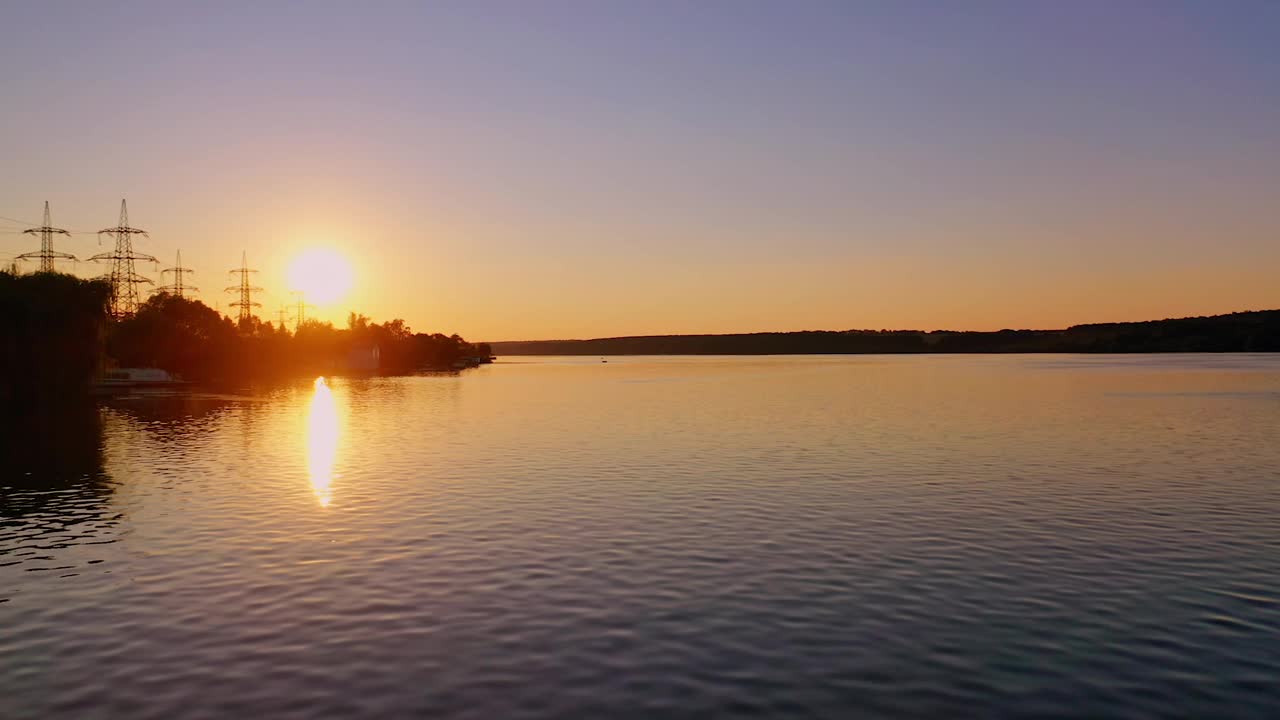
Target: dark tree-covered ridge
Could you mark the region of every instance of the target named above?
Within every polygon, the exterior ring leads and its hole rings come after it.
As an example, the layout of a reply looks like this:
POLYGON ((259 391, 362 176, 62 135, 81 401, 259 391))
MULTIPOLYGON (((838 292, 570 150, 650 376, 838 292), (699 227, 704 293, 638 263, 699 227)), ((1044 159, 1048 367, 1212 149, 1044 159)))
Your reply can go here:
POLYGON ((1060 330, 945 331, 883 330, 812 331, 709 335, 640 336, 574 340, 492 342, 493 351, 500 355, 525 355, 820 354, 987 353, 1145 353, 1172 352, 1280 352, 1280 309, 1211 316, 1136 322, 1079 325, 1060 330))

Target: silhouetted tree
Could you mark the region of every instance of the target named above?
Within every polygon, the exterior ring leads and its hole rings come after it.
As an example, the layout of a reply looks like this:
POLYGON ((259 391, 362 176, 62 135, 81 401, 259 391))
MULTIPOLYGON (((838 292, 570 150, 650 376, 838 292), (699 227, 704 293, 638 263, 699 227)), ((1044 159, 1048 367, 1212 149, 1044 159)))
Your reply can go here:
POLYGON ((1048 352, 1116 353, 1139 352, 1203 352, 1280 351, 1280 310, 1130 323, 1082 325, 1060 330, 1006 330, 987 332, 852 330, 840 332, 820 331, 716 335, 654 336, 496 343, 495 348, 501 354, 609 355, 614 354, 803 354, 820 353, 843 354, 872 353, 1025 353, 1048 352))
POLYGON ((82 396, 103 362, 103 345, 110 288, 106 282, 80 279, 60 273, 39 273, 23 275, 0 271, 0 404, 21 407, 28 402, 82 396))
POLYGON ((193 381, 242 381, 263 378, 343 372, 352 350, 378 347, 383 372, 405 372, 420 368, 446 368, 461 358, 481 353, 459 336, 414 334, 401 318, 378 325, 362 314, 352 313, 344 330, 316 320, 304 321, 294 334, 253 316, 237 323, 199 301, 165 293, 151 296, 132 317, 110 324, 106 315, 109 287, 103 282, 85 281, 64 274, 0 275, 0 399, 45 400, 60 392, 81 397, 98 370, 107 363, 122 367, 158 367, 193 381))
POLYGON ((134 316, 116 323, 112 330, 108 344, 108 354, 122 367, 158 367, 180 374, 187 379, 205 380, 224 375, 236 365, 239 354, 240 334, 246 330, 244 325, 239 329, 227 318, 201 302, 168 294, 156 294, 142 304, 134 316))

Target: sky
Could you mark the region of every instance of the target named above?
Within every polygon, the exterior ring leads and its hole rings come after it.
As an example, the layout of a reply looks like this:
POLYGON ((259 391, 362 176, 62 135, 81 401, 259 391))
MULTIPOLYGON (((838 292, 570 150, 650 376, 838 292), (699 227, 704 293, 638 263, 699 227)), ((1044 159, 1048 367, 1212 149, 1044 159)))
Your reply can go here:
MULTIPOLYGON (((179 249, 203 300, 225 311, 242 250, 258 273, 264 319, 290 299, 286 268, 306 248, 332 248, 350 260, 355 280, 348 296, 313 313, 340 323, 349 310, 478 341, 810 329, 954 329, 1047 328, 1280 307, 1280 3, 1272 1, 856 2, 661 1, 80 3, 53 0, 0 7, 0 217, 0 259, 38 247, 17 232, 51 203, 54 225, 81 232, 56 246, 84 258, 100 251, 93 231, 115 225, 121 198, 128 198, 131 223, 151 233, 137 247, 169 264, 179 249)), ((80 262, 73 271, 86 277, 102 270, 80 262)))

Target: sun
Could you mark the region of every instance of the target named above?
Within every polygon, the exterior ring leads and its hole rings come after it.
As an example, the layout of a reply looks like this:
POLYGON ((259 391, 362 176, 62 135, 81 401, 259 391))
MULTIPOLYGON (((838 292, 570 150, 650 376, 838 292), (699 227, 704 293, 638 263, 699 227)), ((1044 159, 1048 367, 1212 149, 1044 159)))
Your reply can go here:
POLYGON ((302 291, 307 302, 319 305, 329 305, 342 299, 351 289, 353 282, 353 273, 350 263, 339 253, 331 249, 323 248, 312 248, 304 251, 291 261, 287 269, 287 279, 290 290, 302 291))

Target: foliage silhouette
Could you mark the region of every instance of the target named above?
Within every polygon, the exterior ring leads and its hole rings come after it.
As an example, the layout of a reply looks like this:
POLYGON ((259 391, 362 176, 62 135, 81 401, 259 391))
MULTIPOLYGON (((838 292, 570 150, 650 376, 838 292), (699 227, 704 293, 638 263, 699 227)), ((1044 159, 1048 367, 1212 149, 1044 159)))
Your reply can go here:
POLYGON ((238 325, 199 301, 159 293, 143 303, 136 315, 113 324, 107 344, 108 355, 123 367, 159 367, 193 381, 238 381, 309 374, 328 374, 352 370, 350 359, 354 353, 376 348, 380 359, 378 371, 397 373, 416 369, 446 369, 462 358, 487 353, 487 349, 473 345, 456 335, 416 334, 399 318, 379 325, 363 315, 351 314, 346 328, 337 328, 326 322, 307 320, 293 333, 253 317, 238 325))
POLYGON ((22 408, 36 401, 47 403, 81 397, 103 364, 103 343, 108 323, 107 308, 111 288, 106 282, 79 279, 62 273, 38 273, 21 275, 0 271, 0 403, 22 408))
POLYGON ((794 354, 1001 353, 1136 353, 1159 352, 1247 352, 1280 351, 1280 309, 1224 315, 1128 323, 1081 325, 1061 330, 1002 330, 994 332, 885 330, 813 331, 774 333, 616 337, 585 340, 516 341, 493 343, 493 351, 503 355, 539 355, 794 354))

